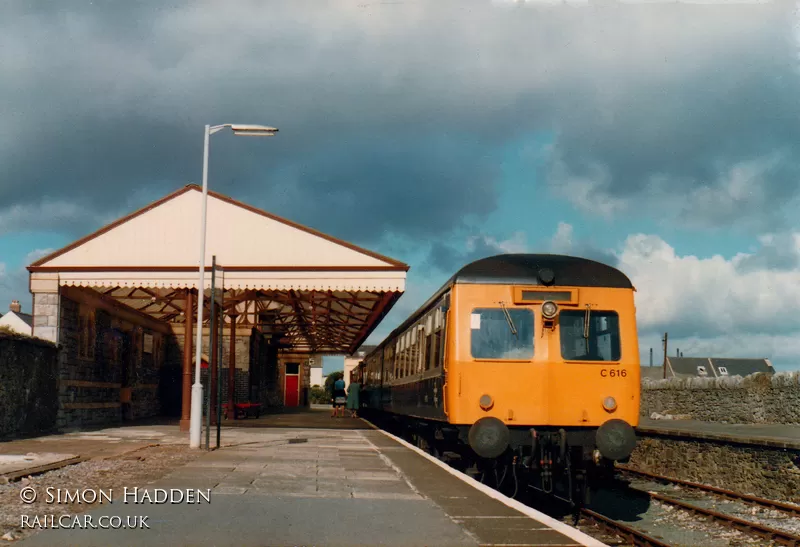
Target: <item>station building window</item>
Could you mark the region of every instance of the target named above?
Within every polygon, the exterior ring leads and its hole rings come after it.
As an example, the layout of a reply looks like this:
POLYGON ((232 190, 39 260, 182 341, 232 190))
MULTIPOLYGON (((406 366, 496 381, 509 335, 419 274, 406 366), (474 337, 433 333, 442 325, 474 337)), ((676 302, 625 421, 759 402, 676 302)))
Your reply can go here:
POLYGON ((82 359, 91 360, 95 359, 96 331, 95 311, 87 306, 81 305, 79 309, 78 326, 78 357, 82 359))

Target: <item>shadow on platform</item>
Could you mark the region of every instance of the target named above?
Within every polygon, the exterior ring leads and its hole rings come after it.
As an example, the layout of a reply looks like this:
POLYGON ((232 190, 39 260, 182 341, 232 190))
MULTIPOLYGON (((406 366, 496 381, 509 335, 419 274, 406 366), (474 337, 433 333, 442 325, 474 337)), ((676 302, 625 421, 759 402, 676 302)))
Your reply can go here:
POLYGON ((246 418, 234 420, 229 419, 221 421, 224 427, 282 428, 338 429, 372 429, 365 422, 358 418, 342 417, 331 418, 331 407, 312 408, 285 409, 281 412, 263 415, 258 418, 246 418))

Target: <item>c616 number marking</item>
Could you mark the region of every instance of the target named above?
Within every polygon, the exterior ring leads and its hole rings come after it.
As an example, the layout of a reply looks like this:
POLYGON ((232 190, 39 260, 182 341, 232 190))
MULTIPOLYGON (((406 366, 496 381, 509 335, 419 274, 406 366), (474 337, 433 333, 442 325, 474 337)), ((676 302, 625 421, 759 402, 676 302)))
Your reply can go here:
POLYGON ((627 370, 623 369, 601 369, 600 373, 601 377, 621 377, 623 378, 627 376, 627 370))

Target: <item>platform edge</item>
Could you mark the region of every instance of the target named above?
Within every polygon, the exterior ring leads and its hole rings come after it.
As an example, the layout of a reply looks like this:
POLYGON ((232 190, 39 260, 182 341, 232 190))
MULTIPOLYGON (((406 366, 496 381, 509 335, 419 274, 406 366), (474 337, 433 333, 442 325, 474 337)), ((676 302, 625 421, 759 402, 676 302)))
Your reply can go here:
POLYGON ((513 499, 508 497, 497 491, 456 470, 406 441, 376 426, 364 418, 360 418, 365 422, 388 437, 417 453, 459 479, 492 498, 514 509, 564 535, 586 547, 609 547, 608 545, 566 524, 544 514, 513 499))

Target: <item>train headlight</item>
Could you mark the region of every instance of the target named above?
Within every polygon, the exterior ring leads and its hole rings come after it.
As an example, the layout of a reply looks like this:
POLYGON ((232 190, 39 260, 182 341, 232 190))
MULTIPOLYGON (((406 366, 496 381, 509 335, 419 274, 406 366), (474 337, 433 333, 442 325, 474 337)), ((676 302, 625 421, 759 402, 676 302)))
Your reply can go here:
POLYGON ((493 399, 489 394, 485 394, 480 397, 479 402, 480 407, 485 411, 490 409, 493 405, 493 399))
POLYGON ((553 319, 556 315, 558 311, 558 306, 552 301, 546 301, 542 304, 541 311, 544 318, 549 319, 553 319))
POLYGON ((609 396, 604 399, 602 404, 604 409, 609 412, 613 412, 617 408, 617 404, 615 399, 613 397, 609 396))

